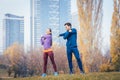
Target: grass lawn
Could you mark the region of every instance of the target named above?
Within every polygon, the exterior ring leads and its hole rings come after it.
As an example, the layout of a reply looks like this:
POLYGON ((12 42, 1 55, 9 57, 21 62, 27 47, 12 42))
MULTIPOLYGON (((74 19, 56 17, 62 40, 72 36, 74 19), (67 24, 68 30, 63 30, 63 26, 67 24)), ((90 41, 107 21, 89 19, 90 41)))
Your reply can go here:
POLYGON ((8 76, 7 73, 7 71, 3 69, 0 69, 0 79, 2 76, 7 77, 8 76))
POLYGON ((78 74, 71 75, 67 74, 59 74, 61 75, 54 77, 56 76, 50 75, 46 76, 48 77, 43 78, 40 76, 31 77, 21 78, 4 78, 0 79, 1 80, 120 80, 120 72, 111 72, 107 73, 108 72, 104 73, 89 73, 84 75, 78 74))

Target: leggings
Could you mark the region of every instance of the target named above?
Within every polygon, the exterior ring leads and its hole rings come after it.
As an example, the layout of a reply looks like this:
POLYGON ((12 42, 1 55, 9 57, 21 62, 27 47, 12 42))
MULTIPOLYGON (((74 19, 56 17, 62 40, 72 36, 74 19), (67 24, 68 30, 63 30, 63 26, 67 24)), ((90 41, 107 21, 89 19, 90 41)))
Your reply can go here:
POLYGON ((44 63, 43 72, 46 73, 47 67, 48 57, 48 55, 51 61, 55 72, 57 72, 56 64, 55 63, 54 59, 54 55, 52 51, 48 51, 50 52, 44 52, 43 59, 44 59, 44 63))

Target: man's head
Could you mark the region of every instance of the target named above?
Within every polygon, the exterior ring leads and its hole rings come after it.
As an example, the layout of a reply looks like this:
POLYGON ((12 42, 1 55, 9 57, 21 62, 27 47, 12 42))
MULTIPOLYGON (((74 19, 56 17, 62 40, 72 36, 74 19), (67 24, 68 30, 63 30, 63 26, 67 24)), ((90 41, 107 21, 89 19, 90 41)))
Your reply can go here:
POLYGON ((72 26, 71 23, 67 22, 69 23, 65 23, 64 25, 66 29, 66 30, 70 30, 72 26))

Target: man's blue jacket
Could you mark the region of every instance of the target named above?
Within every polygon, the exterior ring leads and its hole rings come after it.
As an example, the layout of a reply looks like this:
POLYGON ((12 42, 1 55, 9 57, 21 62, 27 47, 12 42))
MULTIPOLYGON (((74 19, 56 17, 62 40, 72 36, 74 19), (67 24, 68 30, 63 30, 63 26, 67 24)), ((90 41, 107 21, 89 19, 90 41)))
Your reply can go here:
POLYGON ((71 32, 67 31, 66 32, 59 35, 59 36, 63 36, 64 39, 67 39, 67 43, 66 44, 67 48, 70 48, 77 47, 77 32, 75 28, 70 29, 73 30, 71 32))

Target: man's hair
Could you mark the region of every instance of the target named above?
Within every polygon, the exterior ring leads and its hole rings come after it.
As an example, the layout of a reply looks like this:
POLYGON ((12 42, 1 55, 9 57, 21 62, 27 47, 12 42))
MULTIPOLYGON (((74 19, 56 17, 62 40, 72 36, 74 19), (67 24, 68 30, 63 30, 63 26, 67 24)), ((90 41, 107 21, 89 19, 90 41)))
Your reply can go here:
POLYGON ((63 25, 66 26, 66 25, 72 27, 71 23, 68 22, 63 25))

